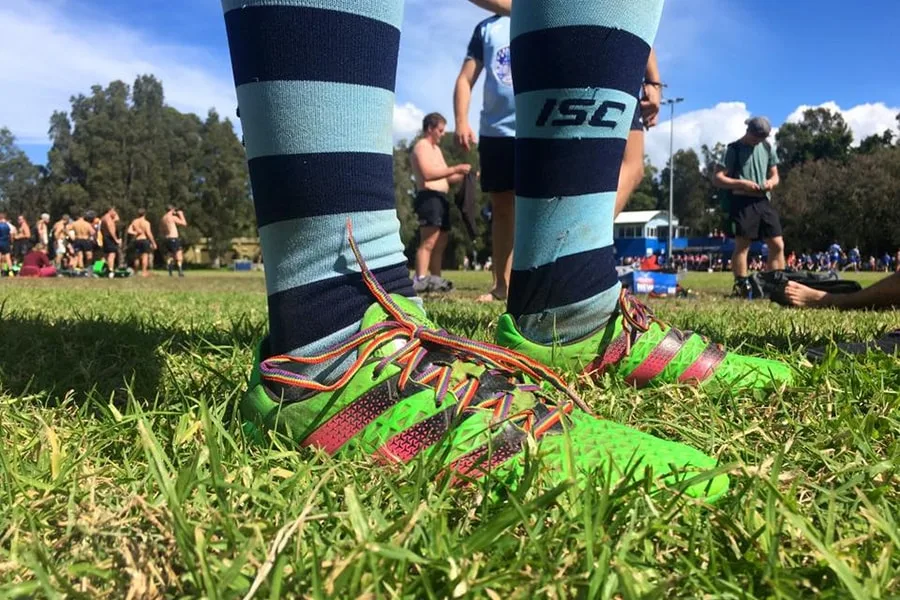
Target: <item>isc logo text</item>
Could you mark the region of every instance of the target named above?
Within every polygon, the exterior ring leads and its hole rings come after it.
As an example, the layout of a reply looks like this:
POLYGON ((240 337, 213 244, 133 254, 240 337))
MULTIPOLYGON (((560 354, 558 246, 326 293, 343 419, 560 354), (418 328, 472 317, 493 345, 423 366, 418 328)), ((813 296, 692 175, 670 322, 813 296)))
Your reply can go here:
POLYGON ((618 111, 613 115, 619 117, 624 115, 627 107, 624 103, 615 101, 600 101, 592 99, 565 99, 561 101, 551 98, 546 100, 536 122, 536 126, 543 127, 548 124, 555 127, 572 126, 582 126, 586 121, 589 126, 594 127, 614 129, 619 122, 607 118, 609 111, 618 111))

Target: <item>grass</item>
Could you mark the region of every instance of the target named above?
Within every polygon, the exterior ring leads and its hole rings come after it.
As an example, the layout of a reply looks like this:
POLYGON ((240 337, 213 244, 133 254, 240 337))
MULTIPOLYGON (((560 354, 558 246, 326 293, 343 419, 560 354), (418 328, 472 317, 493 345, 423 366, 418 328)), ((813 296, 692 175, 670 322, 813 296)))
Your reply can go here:
MULTIPOLYGON (((867 339, 899 324, 898 313, 800 312, 766 303, 727 301, 728 275, 692 275, 685 283, 700 294, 696 299, 654 301, 658 315, 750 353, 779 357, 799 368, 798 384, 779 393, 702 393, 679 386, 638 392, 610 380, 584 393, 601 416, 706 450, 733 475, 730 494, 711 508, 672 494, 650 496, 641 485, 602 481, 586 492, 532 486, 501 502, 479 489, 451 491, 425 463, 398 470, 373 467, 361 456, 336 460, 273 443, 266 448, 249 445, 233 417, 256 342, 265 331, 265 294, 259 274, 207 276, 118 281, 68 280, 36 281, 0 280, 2 351, 0 355, 0 598, 310 597, 663 598, 888 598, 900 596, 900 365, 896 358, 872 355, 858 360, 831 359, 815 367, 803 360, 803 348, 833 340, 867 339)), ((489 340, 502 306, 478 306, 468 301, 488 283, 485 273, 450 274, 460 288, 451 297, 426 301, 432 318, 454 332, 489 340)))

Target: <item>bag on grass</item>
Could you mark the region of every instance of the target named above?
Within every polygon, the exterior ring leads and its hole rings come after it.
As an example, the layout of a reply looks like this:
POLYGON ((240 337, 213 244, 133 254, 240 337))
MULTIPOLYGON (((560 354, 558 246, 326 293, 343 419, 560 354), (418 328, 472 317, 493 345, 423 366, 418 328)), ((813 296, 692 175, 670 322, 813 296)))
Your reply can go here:
POLYGON ((790 305, 784 293, 788 281, 794 281, 811 288, 833 294, 851 293, 863 289, 857 281, 841 280, 836 272, 784 271, 770 271, 751 275, 750 281, 754 298, 768 298, 774 302, 786 306, 790 305))

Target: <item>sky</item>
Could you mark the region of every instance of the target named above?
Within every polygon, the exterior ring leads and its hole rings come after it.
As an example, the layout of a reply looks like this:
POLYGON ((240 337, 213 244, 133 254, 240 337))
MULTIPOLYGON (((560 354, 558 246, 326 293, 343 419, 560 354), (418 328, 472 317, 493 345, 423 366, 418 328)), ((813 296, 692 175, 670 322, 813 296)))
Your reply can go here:
MULTIPOLYGON (((775 126, 800 118, 804 107, 825 106, 841 111, 854 133, 856 143, 868 135, 896 127, 895 115, 900 112, 900 62, 890 55, 900 22, 900 3, 895 0, 867 0, 857 5, 831 0, 667 0, 656 43, 666 96, 685 98, 676 108, 674 134, 676 149, 733 141, 743 133, 745 119, 752 114, 768 115, 775 126)), ((0 9, 0 126, 9 126, 34 163, 46 163, 48 121, 53 110, 67 110, 71 95, 90 92, 90 85, 120 79, 130 84, 138 74, 153 73, 163 82, 168 105, 203 116, 211 107, 232 118, 236 104, 220 0, 1 0, 0 9)), ((394 139, 413 138, 425 112, 440 111, 453 123, 452 90, 474 26, 489 15, 465 0, 406 0, 394 112, 394 139)), ((668 157, 670 126, 668 108, 659 125, 647 134, 646 151, 654 165, 663 166, 668 157)), ((482 81, 478 81, 469 118, 477 132, 482 81)))

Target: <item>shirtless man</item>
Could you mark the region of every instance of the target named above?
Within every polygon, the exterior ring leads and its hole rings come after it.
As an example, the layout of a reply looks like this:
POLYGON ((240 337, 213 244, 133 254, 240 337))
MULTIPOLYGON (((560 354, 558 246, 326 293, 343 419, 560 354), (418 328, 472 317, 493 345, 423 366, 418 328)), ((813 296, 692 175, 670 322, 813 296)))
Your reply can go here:
POLYGON ((31 232, 30 227, 24 215, 19 215, 17 221, 17 228, 14 238, 14 246, 13 250, 15 259, 20 261, 31 249, 31 232))
POLYGON ((50 215, 47 213, 42 213, 38 222, 37 225, 38 242, 42 244, 46 250, 49 246, 49 231, 50 215))
POLYGON ((93 243, 94 228, 86 218, 89 213, 85 212, 78 217, 73 223, 71 228, 74 233, 73 247, 75 259, 74 266, 77 269, 84 269, 86 264, 90 264, 93 257, 93 243))
POLYGON ((443 254, 448 240, 448 233, 451 228, 449 206, 447 195, 450 185, 460 182, 471 169, 471 165, 463 164, 447 167, 439 143, 445 131, 446 119, 438 113, 429 113, 423 120, 423 135, 413 148, 411 164, 416 183, 417 192, 414 205, 420 227, 420 243, 416 256, 416 271, 413 286, 417 292, 434 291, 450 291, 452 284, 440 277, 443 254))
POLYGON ((54 263, 57 269, 61 269, 63 259, 66 254, 66 249, 68 238, 68 231, 70 224, 70 218, 68 214, 64 214, 61 219, 53 224, 51 234, 53 242, 54 258, 54 263))
POLYGON ((120 219, 115 207, 110 207, 100 220, 100 232, 102 236, 102 251, 106 258, 106 262, 109 273, 108 274, 109 278, 114 278, 116 267, 116 258, 120 247, 121 241, 116 232, 116 224, 120 219))
POLYGON ((179 235, 178 226, 187 226, 183 212, 170 205, 161 219, 160 226, 165 242, 165 247, 167 255, 167 265, 169 276, 173 276, 173 259, 177 265, 179 277, 183 277, 183 255, 182 244, 179 235))
POLYGON ((134 267, 136 271, 140 270, 141 276, 147 277, 149 274, 148 268, 150 255, 157 247, 149 221, 146 218, 146 209, 142 208, 138 210, 138 217, 133 220, 128 227, 127 234, 134 238, 134 246, 137 254, 134 267))

